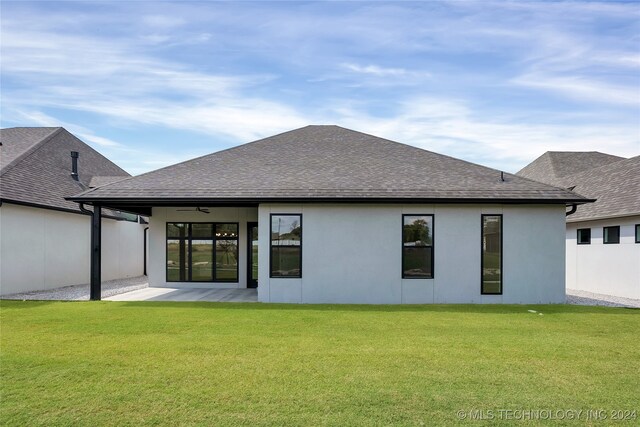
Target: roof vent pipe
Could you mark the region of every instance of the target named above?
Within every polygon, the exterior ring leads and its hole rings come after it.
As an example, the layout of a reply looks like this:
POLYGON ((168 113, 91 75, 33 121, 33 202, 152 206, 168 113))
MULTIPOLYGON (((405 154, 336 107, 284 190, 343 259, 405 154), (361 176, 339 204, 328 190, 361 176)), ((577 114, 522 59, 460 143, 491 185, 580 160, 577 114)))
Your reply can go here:
POLYGON ((78 161, 79 153, 76 151, 71 151, 72 165, 72 170, 71 175, 73 179, 77 181, 79 180, 78 171, 78 161))
POLYGON ((503 181, 505 181, 504 175, 504 173, 502 170, 501 172, 501 181, 505 182, 503 181))

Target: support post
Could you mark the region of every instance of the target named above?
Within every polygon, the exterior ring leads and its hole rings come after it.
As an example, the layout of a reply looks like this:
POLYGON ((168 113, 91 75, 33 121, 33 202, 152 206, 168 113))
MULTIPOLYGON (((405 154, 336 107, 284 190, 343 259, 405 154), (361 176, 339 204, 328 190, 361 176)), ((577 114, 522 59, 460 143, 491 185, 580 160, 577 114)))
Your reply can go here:
POLYGON ((95 301, 101 300, 101 218, 101 206, 96 204, 94 207, 92 215, 91 238, 91 258, 90 281, 90 300, 95 301))

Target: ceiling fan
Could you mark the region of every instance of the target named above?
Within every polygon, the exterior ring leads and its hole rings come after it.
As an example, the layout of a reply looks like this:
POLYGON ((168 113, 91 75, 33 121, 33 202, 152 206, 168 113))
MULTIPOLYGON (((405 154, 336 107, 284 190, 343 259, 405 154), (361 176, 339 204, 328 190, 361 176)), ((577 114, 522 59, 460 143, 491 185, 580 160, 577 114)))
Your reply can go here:
POLYGON ((207 214, 211 213, 210 212, 208 208, 205 208, 197 207, 193 209, 177 209, 177 211, 181 211, 196 212, 201 212, 207 214))

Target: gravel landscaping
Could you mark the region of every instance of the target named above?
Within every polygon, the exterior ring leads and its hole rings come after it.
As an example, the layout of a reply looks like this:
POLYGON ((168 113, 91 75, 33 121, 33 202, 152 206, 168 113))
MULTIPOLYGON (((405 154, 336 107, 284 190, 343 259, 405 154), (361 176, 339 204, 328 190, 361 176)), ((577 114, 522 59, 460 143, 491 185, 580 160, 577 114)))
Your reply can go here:
MULTIPOLYGON (((89 300, 89 284, 68 286, 54 289, 13 294, 2 296, 2 299, 23 300, 89 300)), ((137 277, 107 281, 102 282, 102 297, 105 298, 116 295, 148 287, 148 280, 147 276, 139 276, 137 277)))
POLYGON ((627 307, 640 308, 640 300, 613 296, 593 293, 584 291, 568 289, 566 292, 567 296, 567 304, 576 305, 598 306, 617 307, 627 307))

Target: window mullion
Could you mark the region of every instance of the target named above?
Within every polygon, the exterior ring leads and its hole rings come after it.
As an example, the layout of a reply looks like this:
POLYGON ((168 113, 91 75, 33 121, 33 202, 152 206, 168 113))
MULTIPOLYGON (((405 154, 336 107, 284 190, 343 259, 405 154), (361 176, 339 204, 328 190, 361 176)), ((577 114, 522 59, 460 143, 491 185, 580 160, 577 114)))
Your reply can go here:
POLYGON ((212 279, 215 283, 219 281, 217 264, 218 248, 217 249, 218 241, 223 237, 217 235, 217 227, 220 223, 217 222, 212 224, 212 236, 213 240, 212 255, 212 279))

